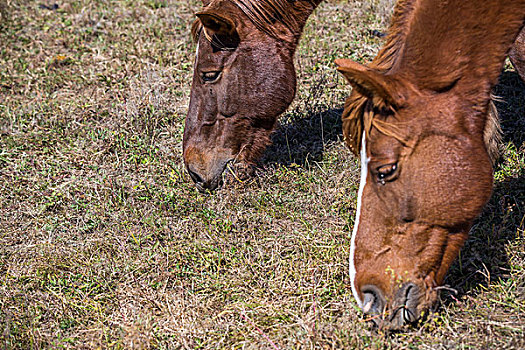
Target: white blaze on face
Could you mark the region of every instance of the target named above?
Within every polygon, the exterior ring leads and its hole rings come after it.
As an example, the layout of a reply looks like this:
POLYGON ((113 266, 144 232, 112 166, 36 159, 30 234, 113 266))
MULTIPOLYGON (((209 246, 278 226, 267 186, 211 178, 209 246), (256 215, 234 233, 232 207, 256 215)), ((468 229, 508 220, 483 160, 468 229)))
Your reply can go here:
POLYGON ((358 193, 356 214, 355 221, 352 234, 351 241, 349 264, 349 268, 352 292, 360 308, 363 306, 356 288, 355 284, 356 270, 354 261, 355 253, 355 241, 358 229, 361 209, 362 196, 365 185, 368 172, 368 163, 370 159, 367 157, 366 146, 365 133, 363 130, 361 149, 360 153, 361 165, 361 176, 359 189, 358 193))
POLYGON ((195 56, 194 65, 194 71, 196 70, 197 66, 198 57, 199 51, 199 40, 197 40, 196 52, 195 56))
POLYGON ((193 71, 195 72, 197 69, 197 62, 199 59, 199 43, 200 39, 197 39, 197 48, 195 50, 195 61, 193 61, 193 71))

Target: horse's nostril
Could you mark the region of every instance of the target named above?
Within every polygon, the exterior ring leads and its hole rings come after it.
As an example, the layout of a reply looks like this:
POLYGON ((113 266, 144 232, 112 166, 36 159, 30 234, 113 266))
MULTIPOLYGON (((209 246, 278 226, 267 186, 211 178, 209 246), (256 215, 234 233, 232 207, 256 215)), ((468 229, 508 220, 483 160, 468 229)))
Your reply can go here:
POLYGON ((189 169, 187 169, 190 176, 195 183, 200 184, 204 183, 204 180, 195 172, 188 168, 189 169))
POLYGON ((188 172, 190 176, 196 185, 197 188, 200 192, 205 193, 209 191, 213 191, 222 185, 222 179, 220 175, 220 174, 216 177, 210 181, 207 181, 203 179, 200 175, 188 168, 188 172))
POLYGON ((382 293, 378 287, 371 285, 367 285, 362 288, 363 298, 363 313, 368 314, 376 315, 382 313, 385 305, 385 301, 382 293))
POLYGON ((411 307, 409 308, 417 307, 421 294, 421 290, 416 284, 412 283, 406 283, 396 292, 395 299, 397 303, 406 307, 411 307))
POLYGON ((418 307, 422 293, 420 287, 413 283, 405 283, 396 293, 392 313, 390 320, 391 324, 396 327, 400 327, 408 323, 412 323, 418 320, 420 316, 418 313, 418 307))
POLYGON ((363 309, 363 313, 368 314, 372 307, 376 299, 375 295, 372 293, 364 293, 363 309))
POLYGON ((404 304, 405 310, 404 317, 406 322, 413 322, 418 319, 417 310, 421 295, 421 291, 419 287, 413 283, 409 283, 404 287, 405 300, 404 304))

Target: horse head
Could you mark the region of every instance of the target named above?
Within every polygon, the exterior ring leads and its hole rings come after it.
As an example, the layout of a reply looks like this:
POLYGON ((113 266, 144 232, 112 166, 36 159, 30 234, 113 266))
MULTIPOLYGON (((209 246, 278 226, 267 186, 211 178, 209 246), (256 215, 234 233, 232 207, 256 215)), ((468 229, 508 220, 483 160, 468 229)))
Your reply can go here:
POLYGON ((379 325, 395 328, 414 321, 433 306, 437 300, 439 287, 467 237, 472 224, 490 196, 492 185, 492 166, 483 139, 483 133, 470 133, 463 124, 462 114, 469 113, 469 109, 455 94, 455 79, 450 80, 448 87, 442 84, 434 89, 420 89, 410 83, 410 78, 386 74, 347 60, 338 60, 339 69, 355 88, 347 102, 343 116, 343 129, 347 142, 355 152, 359 152, 362 166, 357 209, 351 244, 350 269, 353 294, 365 313, 370 314, 379 325))
POLYGON ((204 2, 204 10, 198 13, 193 28, 197 49, 189 108, 186 120, 183 142, 183 155, 188 172, 199 190, 214 190, 221 182, 223 172, 227 164, 234 161, 252 163, 258 159, 270 141, 270 135, 276 124, 277 118, 291 103, 295 94, 296 82, 293 55, 306 20, 316 5, 310 1, 297 1, 293 2, 278 0, 256 1, 232 1, 217 0, 204 2))

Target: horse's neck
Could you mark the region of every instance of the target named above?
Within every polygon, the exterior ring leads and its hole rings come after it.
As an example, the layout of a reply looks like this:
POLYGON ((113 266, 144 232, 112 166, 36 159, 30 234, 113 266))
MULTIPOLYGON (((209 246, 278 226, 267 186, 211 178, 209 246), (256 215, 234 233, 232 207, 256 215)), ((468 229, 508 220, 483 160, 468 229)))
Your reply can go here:
MULTIPOLYGON (((278 39, 285 43, 289 44, 293 53, 297 45, 302 34, 305 25, 309 17, 317 7, 323 0, 298 0, 294 1, 286 0, 228 0, 233 2, 255 25, 257 28, 273 37, 278 39)), ((226 0, 215 0, 218 1, 228 1, 226 0)))
POLYGON ((390 26, 385 44, 374 59, 370 66, 377 69, 385 71, 390 71, 395 69, 400 58, 406 41, 406 38, 410 30, 410 24, 415 13, 414 9, 417 4, 418 0, 399 0, 396 4, 392 17, 390 26))
POLYGON ((290 16, 295 17, 301 24, 301 32, 304 27, 308 18, 323 0, 301 0, 299 1, 294 1, 289 3, 289 7, 288 11, 290 12, 290 16))
MULTIPOLYGON (((496 83, 507 53, 525 20, 525 0, 452 0, 445 2, 441 0, 408 0, 400 2, 403 7, 392 23, 392 28, 397 37, 393 36, 391 46, 398 50, 393 66, 397 72, 412 77, 419 87, 432 88, 434 84, 441 84, 448 79, 456 80, 465 86, 466 90, 478 92, 482 89, 484 93, 488 94, 492 85, 496 83), (401 41, 395 44, 395 40, 401 41)), ((383 54, 383 59, 389 56, 383 54)))
POLYGON ((305 25, 308 19, 313 12, 323 0, 302 0, 298 1, 290 2, 289 15, 293 17, 297 21, 298 25, 293 33, 295 40, 294 44, 297 45, 302 34, 305 25))

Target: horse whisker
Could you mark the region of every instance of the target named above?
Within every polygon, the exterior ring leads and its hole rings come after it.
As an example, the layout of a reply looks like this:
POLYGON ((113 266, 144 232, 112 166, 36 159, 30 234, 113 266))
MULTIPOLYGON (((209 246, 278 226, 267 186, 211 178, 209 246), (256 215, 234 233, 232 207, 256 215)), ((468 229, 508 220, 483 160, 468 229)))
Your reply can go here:
POLYGON ((446 290, 452 292, 456 295, 458 294, 458 291, 456 289, 452 288, 451 287, 447 285, 442 285, 444 286, 438 286, 433 288, 433 290, 437 291, 440 290, 446 290))
POLYGON ((232 162, 228 162, 227 165, 227 167, 230 172, 238 182, 243 183, 245 182, 241 180, 237 175, 234 169, 232 168, 231 163, 232 162))
POLYGON ((376 319, 381 317, 381 315, 379 314, 377 315, 375 315, 370 317, 363 320, 361 321, 364 322, 368 322, 376 319))

